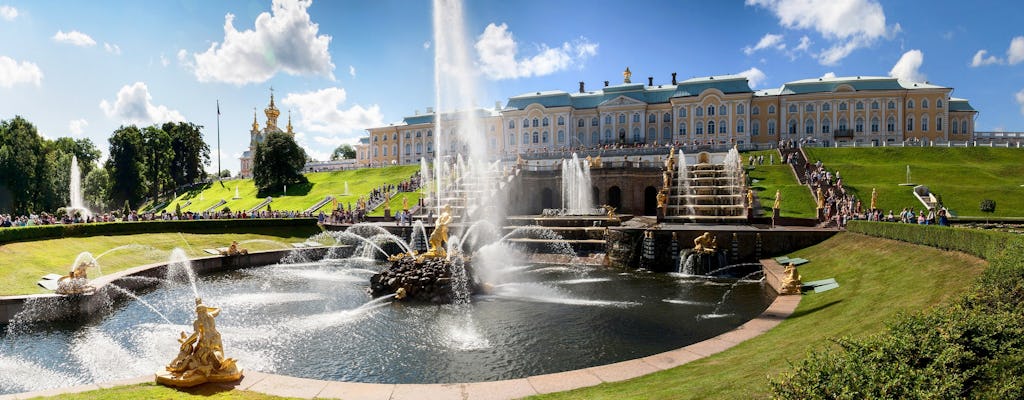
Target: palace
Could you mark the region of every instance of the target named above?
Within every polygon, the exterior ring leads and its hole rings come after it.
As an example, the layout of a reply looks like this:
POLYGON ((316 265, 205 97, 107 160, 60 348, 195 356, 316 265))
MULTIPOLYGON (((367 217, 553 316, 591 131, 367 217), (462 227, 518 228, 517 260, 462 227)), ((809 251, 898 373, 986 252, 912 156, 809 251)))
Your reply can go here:
MULTIPOLYGON (((910 140, 921 140, 941 142, 973 140, 976 111, 965 99, 952 97, 953 88, 927 83, 915 83, 894 78, 865 76, 805 79, 786 83, 775 89, 752 90, 746 77, 735 75, 701 77, 679 81, 672 72, 671 84, 655 84, 650 76, 646 84, 631 82, 631 73, 627 67, 622 84, 611 85, 606 81, 601 89, 588 91, 580 81, 578 91, 573 93, 558 90, 527 93, 509 98, 504 107, 475 110, 488 146, 488 154, 498 158, 524 153, 619 144, 735 145, 741 148, 766 148, 783 141, 807 139, 826 145, 882 145, 910 140)), ((435 113, 429 109, 427 113, 412 116, 387 126, 371 128, 357 146, 357 159, 360 165, 409 164, 434 155, 433 142, 435 113)), ((445 114, 442 119, 458 122, 461 117, 445 114)))
POLYGON ((257 120, 256 110, 254 108, 254 117, 250 134, 250 144, 247 150, 240 156, 241 165, 239 177, 244 178, 249 178, 253 177, 253 157, 257 144, 262 143, 270 133, 279 133, 283 132, 288 134, 294 136, 290 113, 289 112, 288 123, 284 131, 278 127, 277 122, 280 112, 275 105, 273 89, 271 89, 270 103, 264 111, 267 119, 264 128, 261 130, 257 120))

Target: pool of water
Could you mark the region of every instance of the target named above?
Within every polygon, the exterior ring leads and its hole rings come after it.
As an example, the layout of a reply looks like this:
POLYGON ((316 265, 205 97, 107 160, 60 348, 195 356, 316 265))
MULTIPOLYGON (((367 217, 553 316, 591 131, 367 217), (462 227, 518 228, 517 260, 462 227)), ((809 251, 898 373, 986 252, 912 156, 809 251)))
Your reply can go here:
MULTIPOLYGON (((223 309, 217 321, 228 357, 236 358, 241 369, 320 379, 384 383, 438 383, 502 380, 583 368, 641 357, 678 348, 724 333, 763 312, 774 296, 757 280, 711 280, 687 276, 548 265, 509 266, 517 272, 485 294, 473 296, 471 304, 442 306, 371 300, 366 293, 368 278, 384 266, 376 261, 345 259, 296 264, 280 264, 201 276, 197 286, 205 304, 223 309)), ((6 327, 0 346, 0 393, 13 393, 154 374, 177 354, 179 331, 190 333, 194 315, 191 285, 167 280, 138 295, 160 314, 140 302, 107 292, 113 298, 106 313, 84 321, 28 324, 14 323, 6 327)))

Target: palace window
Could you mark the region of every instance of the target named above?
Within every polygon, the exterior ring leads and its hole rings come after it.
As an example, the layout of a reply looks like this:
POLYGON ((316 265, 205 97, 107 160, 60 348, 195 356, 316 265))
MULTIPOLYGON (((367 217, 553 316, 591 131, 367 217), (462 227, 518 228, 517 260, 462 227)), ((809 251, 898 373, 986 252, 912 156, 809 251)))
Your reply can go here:
POLYGON ((620 114, 618 118, 619 125, 620 124, 625 124, 626 122, 626 115, 624 114, 620 114))
POLYGON ((428 142, 426 145, 427 151, 428 153, 432 153, 433 152, 432 143, 428 142))
POLYGON ((789 121, 789 125, 788 132, 791 134, 796 134, 797 132, 797 121, 795 120, 791 120, 789 121))
POLYGON ((755 121, 752 121, 751 131, 751 135, 754 136, 759 136, 760 126, 760 122, 757 120, 753 120, 755 121))
POLYGON ((921 107, 922 109, 926 109, 929 108, 929 104, 927 99, 922 99, 921 103, 921 107))
POLYGON ((666 112, 663 115, 663 122, 671 122, 672 119, 671 114, 672 113, 666 112))
POLYGON ((540 140, 539 132, 534 131, 532 137, 533 135, 533 142, 534 144, 538 144, 540 142, 539 138, 540 140))
POLYGON ((736 108, 736 112, 738 115, 742 115, 745 114, 745 108, 744 104, 738 104, 736 108))
POLYGON ((805 121, 805 133, 808 134, 813 134, 814 132, 814 127, 815 123, 812 119, 808 119, 806 120, 805 121))
POLYGON ((859 110, 863 110, 864 108, 864 104, 862 101, 858 101, 856 104, 856 109, 859 110))
POLYGON ((937 116, 936 119, 936 130, 940 132, 943 130, 943 122, 942 118, 937 116))
POLYGON ((775 106, 773 105, 769 105, 768 110, 768 114, 775 114, 776 110, 775 106))
POLYGON ((633 132, 632 134, 634 143, 637 143, 641 141, 641 136, 639 128, 633 128, 633 132))
POLYGON ((557 122, 559 126, 564 126, 565 124, 565 122, 564 117, 560 116, 559 115, 557 122))
POLYGON ((562 144, 566 143, 565 142, 565 132, 561 130, 557 132, 557 143, 562 144))
POLYGON ((891 115, 887 120, 887 132, 891 132, 889 133, 895 132, 895 120, 891 115))
MULTIPOLYGON (((929 119, 927 115, 923 115, 921 122, 921 130, 925 132, 929 131, 928 130, 928 125, 929 119)), ((922 105, 923 107, 923 102, 922 105)))
POLYGON ((728 110, 727 106, 723 105, 722 104, 719 108, 719 115, 726 116, 724 115, 728 115, 728 110))
POLYGON ((744 123, 742 119, 741 119, 737 121, 736 126, 736 132, 739 133, 744 133, 744 123))
MULTIPOLYGON (((416 154, 421 154, 422 152, 422 143, 418 143, 420 142, 416 143, 416 154)), ((510 143, 510 145, 514 144, 515 143, 510 143)), ((514 139, 514 136, 513 137, 514 139)))
POLYGON ((953 121, 951 124, 952 132, 954 134, 958 134, 958 125, 957 121, 953 121))
POLYGON ((704 129, 702 124, 696 124, 695 133, 697 135, 702 135, 704 129))
POLYGON ((758 106, 752 106, 751 109, 751 114, 754 115, 759 115, 760 111, 758 106))
POLYGON ((670 142, 672 138, 671 131, 670 127, 666 126, 664 126, 662 130, 662 141, 666 142, 670 142))
POLYGON ((406 142, 404 150, 406 155, 411 154, 411 144, 407 143, 406 142))
POLYGON ((879 103, 877 101, 873 101, 871 105, 871 109, 874 110, 878 110, 880 107, 879 103))
POLYGON ((685 106, 684 106, 679 109, 679 116, 684 118, 687 117, 687 110, 685 106))
POLYGON ((893 101, 889 101, 887 107, 889 109, 895 109, 895 103, 893 101))
POLYGON ((914 129, 914 121, 913 117, 908 117, 907 120, 907 126, 906 130, 911 133, 914 129))
POLYGON ((427 137, 431 137, 432 135, 432 130, 428 130, 426 134, 427 137))
POLYGON ((606 115, 605 118, 605 122, 604 120, 605 125, 611 125, 612 123, 612 116, 610 115, 606 115))
POLYGON ((373 157, 378 157, 378 147, 376 146, 374 146, 373 151, 373 157))
POLYGON ((591 126, 595 126, 593 127, 599 126, 599 118, 597 117, 593 117, 591 121, 591 126))
POLYGON ((514 120, 509 119, 511 120, 508 121, 508 127, 509 129, 513 129, 515 128, 515 124, 514 120))
POLYGON ((967 134, 969 133, 968 128, 968 122, 966 119, 961 121, 961 134, 967 134))
POLYGON ((847 109, 847 103, 845 102, 840 102, 839 105, 839 111, 846 111, 847 109))
POLYGON ((586 143, 584 141, 585 137, 585 133, 581 131, 577 133, 577 137, 578 145, 582 146, 586 143))
POLYGON ((823 133, 827 134, 831 132, 831 123, 830 119, 827 118, 823 120, 822 125, 822 133, 823 133))
POLYGON ((593 131, 591 134, 591 145, 595 145, 600 143, 600 137, 598 131, 593 131))
POLYGON ((789 107, 788 112, 791 113, 797 113, 798 111, 798 109, 796 105, 795 104, 791 104, 789 107))
POLYGON ((549 139, 549 135, 547 131, 544 131, 542 134, 542 143, 548 143, 549 139))
POLYGON ((393 133, 392 138, 392 139, 396 141, 398 140, 398 135, 397 132, 393 133))
POLYGON ((713 105, 709 105, 707 108, 707 115, 710 116, 714 116, 715 114, 715 108, 713 105))
POLYGON ((679 129, 680 135, 684 135, 684 137, 687 133, 687 124, 684 122, 680 124, 680 128, 679 129))
POLYGON ((515 139, 515 134, 513 133, 509 133, 508 138, 508 143, 511 147, 512 146, 516 144, 515 139))
POLYGON ((416 131, 416 137, 418 138, 422 137, 422 132, 420 131, 416 131))
POLYGON ((656 118, 655 114, 651 113, 653 114, 649 114, 648 119, 648 123, 656 123, 656 118))
POLYGON ((840 131, 846 131, 847 129, 847 122, 846 118, 840 118, 837 129, 840 131))
POLYGON ((822 105, 822 111, 831 111, 831 104, 827 102, 822 105))
POLYGON ((542 121, 542 126, 549 126, 549 121, 548 117, 544 117, 542 121))
POLYGON ((805 112, 814 112, 815 108, 813 104, 807 104, 805 107, 805 112))
POLYGON ((708 134, 714 134, 715 132, 715 122, 713 121, 708 121, 707 124, 707 130, 708 134))
POLYGON ((410 139, 411 137, 411 133, 410 131, 406 131, 405 133, 405 137, 406 139, 410 139))
POLYGON ((701 107, 697 107, 695 111, 695 116, 697 116, 699 117, 704 115, 704 109, 701 107))
POLYGON ((532 126, 534 127, 538 127, 539 125, 539 119, 535 118, 532 121, 532 126))
POLYGON ((522 144, 524 144, 525 145, 530 143, 530 134, 524 132, 522 138, 522 144))
POLYGON ((632 120, 635 123, 639 123, 641 119, 640 114, 638 113, 634 113, 632 120))
POLYGON ((877 117, 873 117, 871 121, 871 132, 874 133, 878 133, 879 131, 879 120, 877 117))
POLYGON ((649 127, 648 129, 646 141, 649 142, 654 142, 656 139, 656 128, 652 127, 649 127))
POLYGON ((604 133, 604 141, 610 143, 612 140, 612 133, 610 129, 606 129, 604 133))
POLYGON ((387 146, 383 146, 382 149, 382 155, 385 157, 389 156, 388 155, 388 148, 387 146))
POLYGON ((773 119, 768 122, 768 135, 773 137, 776 133, 776 123, 773 119))
POLYGON ((936 102, 936 108, 943 108, 943 103, 942 99, 937 99, 936 102))
POLYGON ((855 127, 855 131, 858 133, 862 133, 864 130, 864 122, 863 118, 857 118, 856 120, 855 127))
POLYGON ((727 123, 725 120, 721 120, 719 124, 719 133, 723 133, 721 134, 727 133, 727 123))
POLYGON ((585 127, 585 123, 584 119, 580 118, 577 125, 579 127, 585 127))
POLYGON ((914 109, 914 102, 912 99, 907 101, 907 105, 906 108, 909 109, 914 109))

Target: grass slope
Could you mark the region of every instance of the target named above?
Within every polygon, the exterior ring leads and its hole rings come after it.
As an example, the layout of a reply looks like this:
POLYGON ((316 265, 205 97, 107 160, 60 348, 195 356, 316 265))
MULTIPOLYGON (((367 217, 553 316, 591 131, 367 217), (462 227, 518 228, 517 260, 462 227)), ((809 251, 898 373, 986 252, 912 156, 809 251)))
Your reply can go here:
POLYGON ((982 199, 991 199, 997 202, 995 217, 1024 216, 1024 173, 1024 149, 976 147, 966 148, 912 148, 880 147, 876 148, 804 148, 810 162, 821 160, 830 171, 840 170, 845 186, 864 202, 869 204, 872 187, 878 190, 878 208, 898 212, 905 207, 913 207, 918 210, 924 207, 912 196, 912 187, 897 185, 906 182, 906 169, 909 164, 912 183, 928 186, 932 191, 940 195, 945 205, 958 216, 987 216, 978 209, 982 199))
POLYGON ((757 195, 766 216, 771 216, 776 189, 780 191, 781 199, 781 206, 780 217, 816 218, 816 204, 807 186, 801 185, 794 175, 790 166, 781 162, 779 154, 776 150, 743 153, 743 165, 749 168, 748 157, 764 155, 765 165, 756 165, 753 170, 748 170, 749 178, 758 182, 752 184, 752 189, 757 195), (774 164, 769 166, 770 155, 774 155, 774 164))
MULTIPOLYGON (((420 169, 419 165, 403 165, 378 168, 368 168, 356 170, 311 173, 306 174, 309 184, 289 186, 287 196, 282 196, 281 188, 271 195, 274 199, 270 206, 275 210, 304 210, 314 205, 329 195, 336 197, 340 204, 355 203, 360 196, 365 196, 373 189, 383 184, 396 184, 408 178, 420 169), (348 186, 348 195, 344 195, 346 182, 348 186)), ((171 201, 165 210, 173 213, 177 204, 182 204, 182 211, 202 212, 222 199, 228 202, 219 208, 228 207, 232 210, 247 210, 259 204, 266 198, 257 197, 257 191, 253 179, 240 179, 207 184, 183 194, 171 201), (240 199, 234 201, 236 186, 240 199), (185 203, 192 201, 186 208, 185 203)))
POLYGON ((818 294, 806 294, 793 315, 771 331, 722 353, 669 370, 622 382, 536 397, 540 399, 598 399, 767 398, 769 393, 768 376, 789 370, 790 363, 806 357, 808 351, 830 346, 829 338, 841 336, 861 336, 881 332, 884 322, 900 312, 925 309, 964 292, 987 264, 983 260, 964 254, 850 233, 842 233, 818 245, 789 254, 813 260, 799 269, 805 281, 834 277, 841 285, 838 289, 818 294))
POLYGON ((154 383, 117 387, 109 389, 91 391, 73 394, 65 394, 56 397, 66 400, 123 400, 146 399, 179 400, 197 399, 212 400, 232 399, 241 400, 248 400, 293 399, 284 397, 273 396, 255 392, 236 390, 232 390, 229 386, 208 384, 188 389, 174 389, 158 385, 154 383))
MULTIPOLYGON (((98 257, 106 251, 122 246, 137 245, 112 252, 97 259, 104 275, 136 266, 168 260, 170 251, 177 247, 185 250, 191 258, 209 256, 203 249, 225 247, 235 240, 242 242, 253 240, 259 241, 242 244, 244 248, 252 250, 267 250, 281 248, 292 242, 302 241, 319 231, 314 228, 262 228, 249 230, 245 233, 191 234, 168 233, 55 239, 5 244, 0 246, 0 295, 15 295, 45 293, 50 293, 36 284, 42 276, 51 273, 65 275, 79 253, 87 251, 98 257)), ((90 276, 96 277, 98 271, 89 271, 90 276)))

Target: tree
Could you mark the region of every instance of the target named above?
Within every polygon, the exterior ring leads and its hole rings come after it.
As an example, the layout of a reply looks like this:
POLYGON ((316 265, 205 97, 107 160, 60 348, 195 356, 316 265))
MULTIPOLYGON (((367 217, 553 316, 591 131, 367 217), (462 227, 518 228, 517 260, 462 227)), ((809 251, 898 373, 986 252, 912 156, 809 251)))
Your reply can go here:
POLYGON ((333 152, 331 156, 331 160, 355 159, 356 155, 356 151, 352 145, 348 144, 344 144, 337 147, 333 152))
POLYGON ((171 173, 172 167, 171 163, 175 153, 171 147, 171 136, 155 125, 144 128, 142 132, 142 138, 144 150, 144 170, 148 191, 152 198, 153 203, 157 202, 162 189, 170 187, 174 184, 171 173))
POLYGON ((83 197, 87 204, 97 211, 104 211, 108 209, 109 187, 110 189, 109 176, 107 170, 102 168, 97 168, 86 174, 83 180, 83 197))
POLYGON ((62 137, 54 140, 54 146, 57 151, 63 153, 76 156, 82 177, 86 176, 96 167, 96 163, 101 156, 101 152, 89 138, 74 139, 69 137, 62 137))
POLYGON ((108 159, 105 165, 109 175, 110 184, 108 198, 111 204, 125 203, 126 207, 130 209, 129 203, 139 204, 145 193, 143 170, 145 161, 142 133, 135 125, 123 126, 115 130, 109 141, 110 146, 108 159))
POLYGON ((46 172, 46 156, 43 140, 39 135, 34 125, 20 116, 16 116, 10 121, 0 121, 0 207, 7 209, 16 214, 25 214, 40 210, 45 204, 40 204, 41 188, 51 186, 50 175, 40 175, 46 172))
POLYGON ((306 156, 305 152, 294 140, 290 135, 278 132, 268 134, 263 143, 258 143, 254 152, 253 161, 254 181, 259 191, 259 196, 265 196, 272 190, 280 188, 284 185, 309 182, 301 172, 305 164, 306 156))
POLYGON ((988 199, 983 199, 980 204, 980 211, 990 214, 994 213, 996 209, 996 201, 988 199))
POLYGON ((210 164, 210 149, 203 139, 202 132, 202 126, 191 123, 182 122, 174 123, 169 122, 162 125, 162 130, 170 136, 170 144, 173 154, 170 164, 170 174, 176 186, 181 186, 200 182, 207 176, 204 167, 210 164))
POLYGON ((231 173, 230 170, 226 169, 222 170, 221 169, 219 176, 221 178, 229 178, 231 177, 231 173))

